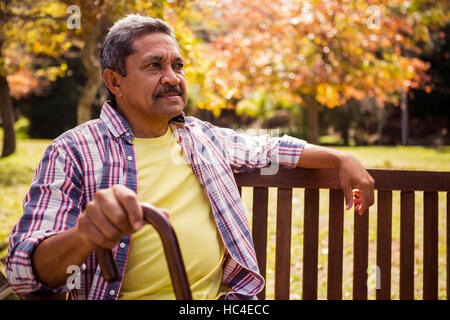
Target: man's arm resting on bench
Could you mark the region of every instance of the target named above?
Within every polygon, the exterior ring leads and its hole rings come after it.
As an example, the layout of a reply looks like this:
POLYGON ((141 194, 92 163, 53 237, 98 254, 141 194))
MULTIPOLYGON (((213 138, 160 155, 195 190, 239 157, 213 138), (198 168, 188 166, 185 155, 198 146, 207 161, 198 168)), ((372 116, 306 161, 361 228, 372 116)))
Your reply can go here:
POLYGON ((339 168, 339 178, 346 202, 346 209, 349 210, 353 202, 353 195, 352 191, 355 187, 360 190, 361 204, 357 210, 360 215, 369 208, 374 202, 374 180, 355 157, 345 152, 325 147, 310 144, 306 144, 302 151, 301 156, 297 165, 298 167, 314 169, 327 168, 339 168))

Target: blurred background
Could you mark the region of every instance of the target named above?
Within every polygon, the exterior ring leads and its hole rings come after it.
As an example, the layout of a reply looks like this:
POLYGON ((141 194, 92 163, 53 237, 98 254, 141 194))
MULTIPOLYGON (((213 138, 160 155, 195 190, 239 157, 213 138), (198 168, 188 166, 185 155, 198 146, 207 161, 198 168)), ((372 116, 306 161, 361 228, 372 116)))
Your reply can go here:
MULTIPOLYGON (((352 153, 367 167, 425 170, 450 171, 450 17, 448 0, 341 0, 218 0, 92 1, 70 0, 0 0, 0 258, 6 253, 8 233, 21 215, 21 204, 42 154, 50 141, 68 129, 98 116, 107 93, 101 78, 99 52, 106 33, 116 20, 132 12, 164 19, 174 28, 186 62, 185 70, 188 83, 188 102, 186 113, 221 126, 245 130, 261 129, 295 136, 313 143, 330 146, 352 153)), ((393 240, 398 238, 394 229, 393 240)))
POLYGON ((71 127, 98 116, 106 96, 99 65, 99 49, 109 27, 119 18, 129 13, 138 13, 164 19, 174 27, 187 62, 186 70, 189 86, 189 99, 187 113, 222 126, 237 128, 276 128, 314 143, 333 145, 444 145, 450 143, 450 108, 449 1, 389 0, 377 1, 357 0, 339 1, 241 0, 149 1, 1 0, 0 5, 0 82, 1 120, 3 131, 2 156, 14 153, 16 137, 52 139, 71 127))

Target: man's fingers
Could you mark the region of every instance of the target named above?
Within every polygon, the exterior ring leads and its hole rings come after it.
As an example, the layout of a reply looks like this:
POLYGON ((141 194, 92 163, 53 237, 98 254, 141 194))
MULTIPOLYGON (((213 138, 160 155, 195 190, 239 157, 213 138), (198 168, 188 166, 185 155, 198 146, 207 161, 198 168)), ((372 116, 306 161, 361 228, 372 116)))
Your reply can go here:
POLYGON ((116 241, 109 240, 108 238, 104 236, 103 232, 98 229, 95 224, 91 221, 87 215, 83 214, 85 216, 80 217, 78 227, 84 236, 92 243, 96 246, 103 247, 103 248, 112 249, 116 245, 116 241))
POLYGON ((349 186, 345 186, 343 189, 346 205, 346 210, 352 209, 351 208, 353 204, 353 195, 352 188, 349 186))
POLYGON ((127 217, 127 214, 112 192, 107 190, 99 190, 95 195, 95 202, 98 206, 101 211, 101 215, 105 215, 107 220, 108 220, 124 235, 131 233, 133 229, 127 217))
POLYGON ((365 212, 367 211, 370 206, 369 202, 363 197, 361 197, 361 201, 359 205, 356 207, 355 205, 355 208, 359 215, 361 215, 365 212))
POLYGON ((126 211, 129 222, 134 229, 137 230, 141 228, 144 222, 143 219, 143 213, 142 209, 139 204, 136 193, 129 189, 123 186, 118 185, 113 187, 113 191, 118 201, 124 210, 126 211))
POLYGON ((362 214, 371 207, 374 203, 374 180, 370 176, 365 182, 363 186, 360 188, 361 204, 359 208, 358 209, 359 214, 362 214))
POLYGON ((136 194, 130 189, 124 186, 114 186, 114 187, 97 191, 94 196, 94 199, 87 204, 85 210, 78 221, 78 228, 85 239, 89 240, 93 244, 105 248, 113 248, 122 237, 135 232, 142 226, 143 220, 142 208, 138 205, 136 194))
POLYGON ((109 220, 108 216, 103 212, 104 208, 102 208, 96 203, 92 202, 88 204, 87 210, 91 213, 88 217, 91 222, 108 240, 115 241, 119 240, 124 234, 113 222, 109 220))
POLYGON ((362 201, 360 191, 359 189, 354 189, 352 190, 354 201, 354 210, 357 211, 361 216, 361 209, 362 201))

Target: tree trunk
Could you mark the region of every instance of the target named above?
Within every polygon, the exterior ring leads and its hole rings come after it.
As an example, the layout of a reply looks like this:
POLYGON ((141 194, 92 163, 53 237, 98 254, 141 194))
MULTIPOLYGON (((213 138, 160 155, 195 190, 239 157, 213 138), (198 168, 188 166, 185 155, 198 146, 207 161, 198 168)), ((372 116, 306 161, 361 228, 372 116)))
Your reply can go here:
POLYGON ((77 104, 77 123, 80 124, 90 120, 91 116, 92 105, 95 100, 98 91, 101 83, 101 71, 99 62, 97 56, 97 45, 98 23, 93 26, 86 22, 86 28, 83 35, 84 46, 81 59, 87 74, 87 80, 83 88, 77 104))
POLYGON ((308 121, 307 136, 308 134, 308 142, 312 144, 319 144, 319 116, 318 103, 313 95, 302 95, 302 98, 305 103, 307 107, 308 121))
POLYGON ((376 113, 377 123, 377 130, 378 140, 377 144, 381 146, 383 143, 383 130, 386 123, 386 107, 383 101, 381 105, 380 105, 379 101, 378 101, 376 96, 374 96, 369 99, 372 108, 374 109, 376 113))
POLYGON ((408 145, 409 135, 409 121, 408 108, 407 93, 406 89, 402 88, 401 91, 401 135, 402 145, 405 145, 404 146, 408 145))
MULTIPOLYGON (((77 104, 77 123, 80 124, 90 120, 92 112, 92 105, 95 100, 98 90, 100 86, 100 77, 88 71, 88 80, 84 86, 77 104)), ((98 73, 100 71, 97 69, 98 73)))
POLYGON ((14 122, 15 122, 12 103, 9 87, 6 77, 0 73, 0 95, 1 113, 3 132, 4 130, 3 142, 2 157, 5 157, 15 152, 16 146, 16 139, 14 127, 14 122))
POLYGON ((349 146, 349 126, 345 125, 342 127, 341 128, 341 132, 342 144, 345 146, 349 146))
POLYGON ((379 138, 378 139, 378 145, 382 145, 383 143, 383 130, 386 121, 385 106, 381 106, 381 107, 376 106, 377 108, 377 133, 379 138))
POLYGON ((347 146, 349 145, 350 137, 350 128, 351 124, 350 111, 349 101, 346 101, 342 106, 342 114, 339 115, 338 120, 338 125, 343 145, 347 146))

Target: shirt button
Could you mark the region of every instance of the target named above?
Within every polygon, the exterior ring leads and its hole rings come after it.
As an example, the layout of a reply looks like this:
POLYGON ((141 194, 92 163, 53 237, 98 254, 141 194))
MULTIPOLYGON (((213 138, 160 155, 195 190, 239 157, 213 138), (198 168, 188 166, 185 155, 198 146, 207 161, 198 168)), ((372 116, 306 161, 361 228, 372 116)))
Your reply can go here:
POLYGON ((129 161, 133 160, 133 157, 132 156, 128 156, 127 158, 129 161))
POLYGON ((110 290, 109 294, 112 296, 115 295, 115 290, 110 290))
POLYGON ((126 244, 123 242, 121 242, 119 246, 121 247, 119 248, 125 248, 126 244))
POLYGON ((126 132, 125 135, 128 136, 131 134, 128 132, 126 132))

